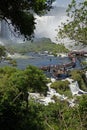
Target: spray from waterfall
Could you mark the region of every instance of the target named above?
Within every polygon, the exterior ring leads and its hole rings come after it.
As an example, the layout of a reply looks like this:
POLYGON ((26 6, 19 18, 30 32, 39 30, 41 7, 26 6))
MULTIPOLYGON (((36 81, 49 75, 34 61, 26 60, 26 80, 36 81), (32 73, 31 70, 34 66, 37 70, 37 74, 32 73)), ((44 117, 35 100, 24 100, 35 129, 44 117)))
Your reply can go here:
POLYGON ((66 15, 65 9, 66 11, 66 9, 62 7, 54 7, 52 10, 45 15, 41 17, 36 15, 35 14, 36 20, 37 25, 36 23, 36 25, 35 36, 39 38, 44 37, 49 38, 53 41, 56 42, 56 37, 58 32, 55 30, 59 28, 58 26, 60 26, 62 22, 66 22, 68 17, 66 15))
MULTIPOLYGON (((53 41, 56 42, 56 38, 55 37, 57 36, 57 32, 56 29, 58 29, 58 26, 61 25, 62 22, 66 22, 67 18, 66 14, 65 10, 66 12, 66 8, 62 7, 55 7, 49 11, 48 12, 48 13, 43 16, 39 17, 41 16, 35 15, 36 21, 35 37, 38 38, 44 37, 49 38, 53 41)), ((19 41, 23 39, 22 37, 17 38, 14 36, 15 35, 13 34, 17 35, 14 31, 14 29, 12 25, 8 26, 9 25, 5 22, 7 21, 2 20, 1 25, 1 37, 4 39, 9 40, 16 41, 20 40, 19 41), (14 32, 14 34, 13 33, 11 32, 14 32)), ((10 22, 9 20, 8 22, 10 22)))

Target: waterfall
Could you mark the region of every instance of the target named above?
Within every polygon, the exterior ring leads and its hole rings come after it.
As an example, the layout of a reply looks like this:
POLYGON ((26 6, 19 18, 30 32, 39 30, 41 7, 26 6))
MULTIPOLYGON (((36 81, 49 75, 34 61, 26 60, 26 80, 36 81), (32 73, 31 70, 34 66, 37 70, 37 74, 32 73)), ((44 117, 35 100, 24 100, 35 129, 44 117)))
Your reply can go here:
POLYGON ((16 42, 16 43, 19 42, 20 43, 21 42, 22 43, 23 42, 23 36, 18 36, 18 34, 16 32, 14 32, 14 28, 11 23, 10 20, 7 20, 8 21, 8 23, 4 20, 1 21, 0 30, 1 30, 0 36, 1 35, 1 39, 2 39, 2 41, 4 41, 4 43, 7 43, 8 41, 13 42, 13 43, 16 42), (8 24, 9 24, 9 25, 8 24), (7 41, 7 42, 6 42, 7 41))
MULTIPOLYGON (((53 96, 55 96, 62 101, 62 100, 66 100, 70 107, 76 106, 75 105, 75 98, 74 97, 71 99, 70 99, 66 96, 63 94, 62 96, 60 93, 56 92, 57 91, 49 86, 53 83, 52 82, 55 82, 55 79, 51 78, 51 82, 46 85, 48 86, 47 96, 40 95, 39 93, 29 93, 29 99, 32 98, 34 98, 36 102, 38 102, 42 104, 47 105, 50 103, 55 103, 55 99, 54 101, 53 96)), ((85 92, 79 88, 79 86, 78 82, 73 80, 74 79, 67 78, 66 81, 67 79, 70 83, 69 86, 72 93, 72 95, 74 95, 87 94, 87 92, 85 92)), ((64 79, 63 81, 65 81, 64 79)))
POLYGON ((79 90, 79 86, 77 81, 72 82, 69 86, 71 91, 73 95, 78 94, 79 90))
POLYGON ((87 92, 84 91, 79 88, 79 85, 77 81, 74 81, 70 83, 69 86, 72 93, 72 95, 76 95, 87 94, 87 92))
MULTIPOLYGON (((65 10, 67 9, 63 7, 57 7, 55 6, 54 8, 47 12, 48 13, 43 16, 41 16, 41 17, 35 14, 34 15, 36 19, 35 21, 36 23, 36 27, 35 32, 34 30, 35 36, 36 38, 40 38, 44 37, 49 38, 53 41, 56 42, 56 37, 58 32, 55 30, 59 28, 58 26, 60 26, 62 22, 66 22, 67 18, 65 10)), ((14 31, 15 35, 18 35, 15 33, 12 25, 8 26, 9 25, 5 22, 7 21, 2 20, 1 25, 1 37, 7 40, 17 41, 24 38, 21 36, 21 38, 17 38, 13 35, 12 31, 13 33, 14 31)), ((10 23, 9 19, 8 22, 10 23)))
POLYGON ((5 39, 9 40, 11 37, 11 33, 9 29, 9 27, 5 20, 2 20, 1 23, 1 36, 4 40, 5 39))
POLYGON ((55 92, 57 91, 49 86, 53 83, 48 83, 47 85, 48 87, 47 96, 43 96, 38 93, 30 93, 29 91, 29 99, 32 98, 36 99, 34 100, 42 104, 47 105, 50 103, 55 103, 54 99, 52 99, 54 95, 55 96, 59 99, 62 100, 67 100, 67 97, 58 93, 59 92, 55 92))
POLYGON ((66 10, 66 8, 60 7, 55 7, 49 11, 46 15, 40 17, 40 16, 35 15, 36 19, 36 23, 38 23, 36 25, 35 36, 41 38, 41 37, 45 37, 49 38, 53 41, 56 42, 56 38, 54 37, 56 37, 58 32, 55 30, 59 28, 57 27, 61 25, 61 22, 66 22, 67 18, 65 10, 66 10))

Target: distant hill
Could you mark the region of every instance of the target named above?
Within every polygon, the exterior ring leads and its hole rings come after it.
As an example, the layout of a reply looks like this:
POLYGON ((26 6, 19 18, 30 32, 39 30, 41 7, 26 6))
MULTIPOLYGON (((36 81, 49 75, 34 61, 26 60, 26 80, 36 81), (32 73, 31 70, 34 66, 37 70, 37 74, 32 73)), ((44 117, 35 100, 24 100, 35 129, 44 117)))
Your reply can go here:
POLYGON ((50 52, 54 53, 63 52, 67 52, 68 50, 63 46, 65 45, 62 45, 58 44, 58 45, 53 43, 51 40, 52 39, 46 38, 42 38, 38 39, 34 39, 36 40, 32 42, 30 41, 28 41, 24 43, 19 44, 15 43, 16 44, 9 43, 5 45, 7 50, 9 51, 7 52, 14 53, 12 52, 16 53, 14 52, 19 53, 34 52, 39 52, 48 51, 50 54, 50 52))
POLYGON ((43 43, 47 42, 52 43, 51 39, 49 38, 41 37, 43 38, 35 38, 33 42, 36 43, 43 43))

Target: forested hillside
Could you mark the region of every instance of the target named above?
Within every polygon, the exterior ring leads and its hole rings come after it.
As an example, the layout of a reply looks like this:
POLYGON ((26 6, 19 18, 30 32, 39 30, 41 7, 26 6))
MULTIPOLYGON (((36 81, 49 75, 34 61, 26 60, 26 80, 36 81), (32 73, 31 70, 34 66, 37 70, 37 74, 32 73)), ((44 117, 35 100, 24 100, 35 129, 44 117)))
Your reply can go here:
POLYGON ((30 42, 32 41, 28 42, 30 41, 24 43, 18 44, 14 43, 16 44, 7 44, 5 45, 8 52, 15 52, 19 53, 34 52, 41 52, 45 51, 52 52, 54 54, 64 52, 68 52, 68 49, 65 48, 63 44, 56 44, 52 42, 49 38, 40 38, 42 39, 38 39, 37 41, 30 42))

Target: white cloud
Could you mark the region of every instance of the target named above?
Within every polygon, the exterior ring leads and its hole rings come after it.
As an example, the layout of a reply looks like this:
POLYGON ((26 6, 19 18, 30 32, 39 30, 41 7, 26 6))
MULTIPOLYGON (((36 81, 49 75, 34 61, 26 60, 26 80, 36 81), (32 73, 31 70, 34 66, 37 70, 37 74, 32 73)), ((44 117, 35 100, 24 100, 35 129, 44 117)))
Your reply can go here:
MULTIPOLYGON (((69 4, 70 4, 72 0, 55 0, 55 3, 54 1, 53 6, 54 6, 67 7, 68 5, 69 4)), ((77 3, 85 1, 83 0, 75 0, 77 1, 77 3)))

